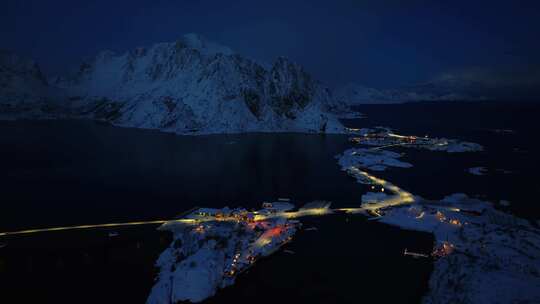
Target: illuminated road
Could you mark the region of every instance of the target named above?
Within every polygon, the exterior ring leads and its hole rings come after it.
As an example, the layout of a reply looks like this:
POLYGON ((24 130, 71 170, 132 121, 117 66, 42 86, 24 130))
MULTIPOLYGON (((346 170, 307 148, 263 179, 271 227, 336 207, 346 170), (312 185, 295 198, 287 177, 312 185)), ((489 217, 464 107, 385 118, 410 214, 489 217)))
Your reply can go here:
POLYGON ((359 176, 368 181, 372 184, 380 186, 387 191, 393 193, 393 195, 389 195, 387 198, 372 202, 362 204, 362 206, 358 208, 342 208, 337 210, 349 213, 363 213, 367 211, 375 214, 379 214, 378 210, 381 209, 415 202, 415 198, 412 194, 385 180, 375 177, 364 171, 362 171, 355 167, 351 167, 347 169, 353 174, 359 176))
MULTIPOLYGON (((382 209, 399 205, 412 203, 416 200, 412 194, 384 180, 371 175, 364 171, 362 171, 355 167, 350 167, 349 171, 358 176, 370 182, 371 184, 381 186, 385 191, 393 193, 386 198, 373 202, 365 203, 357 208, 345 208, 331 209, 326 207, 302 209, 297 211, 287 212, 279 212, 271 214, 255 214, 254 221, 262 221, 274 218, 280 218, 292 219, 310 216, 318 216, 327 215, 337 211, 345 212, 354 214, 369 212, 376 215, 380 215, 379 210, 382 209)), ((203 222, 220 221, 238 221, 238 219, 233 217, 217 218, 209 216, 195 219, 158 220, 101 224, 58 227, 35 229, 31 229, 8 232, 0 232, 0 237, 50 232, 54 232, 76 230, 83 230, 104 228, 124 227, 146 225, 155 225, 181 223, 193 225, 203 222)))
POLYGON ((370 182, 370 184, 379 186, 387 192, 393 193, 384 198, 376 201, 372 201, 363 204, 359 207, 355 208, 340 208, 336 209, 324 208, 318 208, 306 209, 290 212, 281 212, 269 215, 256 215, 254 220, 258 221, 280 217, 291 219, 309 216, 318 216, 331 214, 337 211, 355 214, 368 212, 380 216, 379 210, 390 207, 394 207, 400 205, 410 204, 416 201, 414 195, 385 180, 376 177, 355 167, 349 167, 349 171, 358 176, 370 182))
POLYGON ((262 221, 267 220, 273 218, 281 218, 292 219, 309 216, 319 216, 331 214, 334 210, 327 208, 311 208, 307 209, 304 209, 296 211, 279 212, 272 214, 256 214, 254 221, 262 221))
POLYGON ((192 223, 194 220, 184 219, 177 220, 163 220, 143 221, 120 223, 109 223, 105 224, 85 225, 58 227, 36 229, 32 229, 16 231, 8 232, 0 232, 0 237, 6 236, 23 235, 39 233, 50 232, 54 232, 76 230, 82 230, 102 228, 125 227, 133 226, 146 225, 155 225, 162 224, 170 222, 179 222, 192 223))
POLYGON ((381 146, 370 148, 370 150, 378 150, 390 147, 400 146, 413 145, 410 143, 399 143, 395 144, 392 144, 381 146))

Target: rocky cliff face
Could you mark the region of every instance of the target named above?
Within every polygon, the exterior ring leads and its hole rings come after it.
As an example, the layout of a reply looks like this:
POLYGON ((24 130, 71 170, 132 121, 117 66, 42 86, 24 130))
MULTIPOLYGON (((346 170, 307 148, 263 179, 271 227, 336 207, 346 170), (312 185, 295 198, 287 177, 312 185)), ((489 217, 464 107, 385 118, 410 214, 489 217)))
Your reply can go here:
POLYGON ((54 85, 66 91, 73 106, 88 116, 108 121, 118 125, 158 129, 179 133, 222 133, 260 131, 327 132, 341 132, 341 124, 329 112, 332 99, 328 90, 311 78, 300 66, 280 57, 270 68, 266 68, 235 53, 230 49, 208 41, 196 35, 187 35, 175 42, 157 44, 147 48, 141 48, 122 54, 103 52, 90 61, 83 63, 77 73, 54 81, 54 85))

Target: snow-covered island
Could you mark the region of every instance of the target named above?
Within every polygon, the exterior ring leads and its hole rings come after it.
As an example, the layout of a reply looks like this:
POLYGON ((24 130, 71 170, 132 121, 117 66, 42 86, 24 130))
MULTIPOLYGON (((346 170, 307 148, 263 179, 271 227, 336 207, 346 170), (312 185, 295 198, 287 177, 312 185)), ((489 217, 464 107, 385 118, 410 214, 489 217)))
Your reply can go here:
POLYGON ((375 171, 383 171, 390 167, 412 168, 412 164, 398 160, 402 155, 399 153, 378 149, 352 148, 345 151, 342 155, 338 155, 339 163, 343 168, 353 164, 359 167, 375 171))
POLYGON ((348 129, 349 133, 356 136, 350 138, 351 141, 362 145, 383 147, 398 146, 409 147, 434 151, 439 151, 451 153, 472 152, 482 151, 483 147, 479 144, 452 139, 442 138, 430 138, 427 136, 422 137, 411 135, 406 136, 397 134, 390 129, 385 127, 378 127, 376 128, 348 129))
POLYGON ((429 283, 430 290, 423 300, 424 303, 540 303, 540 231, 526 221, 496 210, 491 203, 477 200, 462 194, 453 194, 439 201, 431 202, 421 200, 410 205, 381 211, 382 215, 379 221, 406 229, 429 232, 435 236, 436 242, 432 255, 436 258, 434 271, 431 276, 429 283))
MULTIPOLYGON (((374 157, 368 153, 352 153, 363 149, 351 149, 338 156, 338 163, 344 171, 355 178, 360 183, 370 185, 372 191, 363 196, 360 208, 343 208, 345 212, 368 214, 378 221, 406 229, 432 233, 436 239, 432 253, 410 253, 405 249, 404 254, 419 258, 435 258, 435 266, 429 282, 429 291, 423 299, 423 303, 540 303, 540 231, 527 221, 497 210, 492 203, 486 202, 471 198, 464 194, 454 194, 437 201, 430 201, 414 195, 389 182, 376 177, 361 169, 378 171, 379 167, 371 168, 370 163, 374 157)), ((352 141, 364 144, 382 146, 399 144, 404 139, 406 143, 412 138, 397 136, 389 136, 385 133, 383 137, 370 138, 352 141)), ((443 149, 447 152, 464 152, 468 149, 443 149)), ((476 147, 475 143, 465 147, 476 147)), ((363 134, 371 134, 365 129, 363 134)), ((400 165, 394 167, 408 168, 400 165)))
POLYGON ((487 170, 487 168, 479 166, 480 167, 472 167, 467 169, 467 172, 473 175, 481 176, 486 174, 487 170))
POLYGON ((179 219, 165 223, 158 229, 173 232, 173 242, 160 256, 156 264, 160 270, 154 286, 147 300, 147 304, 157 304, 176 303, 180 301, 200 302, 214 295, 219 289, 232 285, 237 275, 248 269, 260 258, 270 255, 292 239, 301 224, 296 218, 304 216, 323 215, 331 212, 329 202, 313 202, 296 211, 291 211, 295 206, 285 200, 271 203, 263 203, 262 210, 250 211, 241 208, 235 209, 224 208, 219 209, 200 208, 179 219))

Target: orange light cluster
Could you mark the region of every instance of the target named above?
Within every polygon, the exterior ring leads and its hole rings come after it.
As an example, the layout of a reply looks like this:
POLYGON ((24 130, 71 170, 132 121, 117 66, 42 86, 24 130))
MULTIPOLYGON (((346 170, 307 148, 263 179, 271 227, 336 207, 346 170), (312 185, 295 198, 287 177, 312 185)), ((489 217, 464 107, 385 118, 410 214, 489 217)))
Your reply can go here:
POLYGON ((268 234, 268 236, 274 237, 279 235, 283 232, 284 228, 283 226, 278 226, 271 229, 267 232, 268 234))
POLYGON ((443 222, 446 218, 443 213, 442 213, 439 211, 437 211, 436 216, 438 220, 442 222, 442 220, 443 222))
POLYGON ((458 226, 461 226, 461 222, 460 221, 456 219, 453 219, 449 221, 450 224, 458 226))
POLYGON ((439 258, 447 256, 451 254, 455 249, 454 245, 446 241, 442 243, 442 245, 434 249, 432 255, 439 258))

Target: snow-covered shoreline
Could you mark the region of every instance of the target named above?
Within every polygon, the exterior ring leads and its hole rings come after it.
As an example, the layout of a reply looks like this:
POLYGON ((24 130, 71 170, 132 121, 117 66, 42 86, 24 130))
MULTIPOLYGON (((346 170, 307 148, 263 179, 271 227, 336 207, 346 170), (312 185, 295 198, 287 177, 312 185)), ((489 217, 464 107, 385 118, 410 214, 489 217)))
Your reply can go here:
MULTIPOLYGON (((404 229, 433 233, 435 240, 433 251, 430 255, 435 258, 434 269, 429 282, 429 290, 423 299, 423 303, 535 303, 540 302, 540 231, 527 221, 495 209, 494 204, 471 198, 464 194, 454 194, 437 201, 429 201, 411 194, 403 196, 404 191, 395 185, 390 190, 394 195, 378 192, 370 192, 362 197, 363 206, 375 206, 370 215, 375 215, 375 220, 404 229), (384 204, 390 200, 393 204, 384 204)), ((370 162, 373 157, 369 155, 350 153, 358 149, 351 149, 338 156, 341 168, 357 178, 358 182, 365 184, 380 185, 388 182, 373 177, 359 168, 377 171, 380 167, 370 168, 370 162)), ((384 135, 373 140, 353 140, 353 142, 375 146, 395 145, 394 138, 387 142, 384 135)), ((468 144, 459 149, 435 149, 440 151, 453 152, 463 152, 478 150, 479 145, 468 144)), ((412 255, 424 257, 429 255, 412 253, 412 255)), ((371 133, 363 130, 362 135, 371 133)), ((460 146, 460 142, 455 142, 455 146, 460 146)))
POLYGON ((398 160, 402 155, 398 153, 379 149, 378 150, 362 148, 352 148, 343 152, 343 154, 336 156, 339 160, 338 162, 343 168, 353 164, 359 167, 375 171, 383 171, 390 167, 411 168, 413 165, 409 163, 398 160))
POLYGON ((160 270, 157 280, 148 298, 147 303, 176 303, 180 301, 200 302, 214 295, 218 289, 226 287, 233 284, 237 275, 252 265, 260 257, 270 254, 293 237, 300 223, 282 218, 260 222, 253 221, 255 214, 243 209, 211 209, 201 208, 193 212, 181 221, 172 221, 164 224, 160 229, 173 232, 173 243, 160 256, 156 264, 160 270))
POLYGON ((540 301, 540 231, 526 221, 496 210, 491 203, 470 198, 463 194, 456 194, 446 197, 440 201, 431 203, 421 202, 404 207, 394 208, 384 211, 379 221, 405 229, 432 233, 435 237, 434 251, 438 250, 440 257, 435 260, 435 266, 429 282, 429 293, 423 298, 423 303, 536 303, 540 301))
POLYGON ((480 167, 472 167, 467 169, 466 171, 471 174, 474 175, 478 176, 482 176, 486 174, 487 172, 487 168, 479 166, 480 167))
POLYGON ((173 242, 160 256, 156 263, 159 273, 154 286, 147 300, 147 304, 159 304, 176 303, 180 301, 200 302, 212 296, 220 289, 234 284, 236 276, 248 269, 261 258, 271 255, 291 240, 302 224, 295 218, 306 216, 326 215, 330 211, 328 202, 313 202, 296 211, 291 211, 295 207, 286 200, 270 203, 263 203, 263 208, 254 212, 241 208, 231 209, 226 207, 222 209, 200 208, 179 219, 167 222, 158 229, 173 232, 173 242))
POLYGON ((368 128, 349 130, 352 136, 349 140, 360 145, 379 147, 383 148, 393 146, 398 146, 429 150, 430 151, 436 151, 452 153, 473 152, 483 151, 483 147, 476 143, 444 138, 431 138, 427 136, 422 137, 411 135, 402 135, 394 133, 390 128, 384 127, 378 127, 374 128, 368 128))

